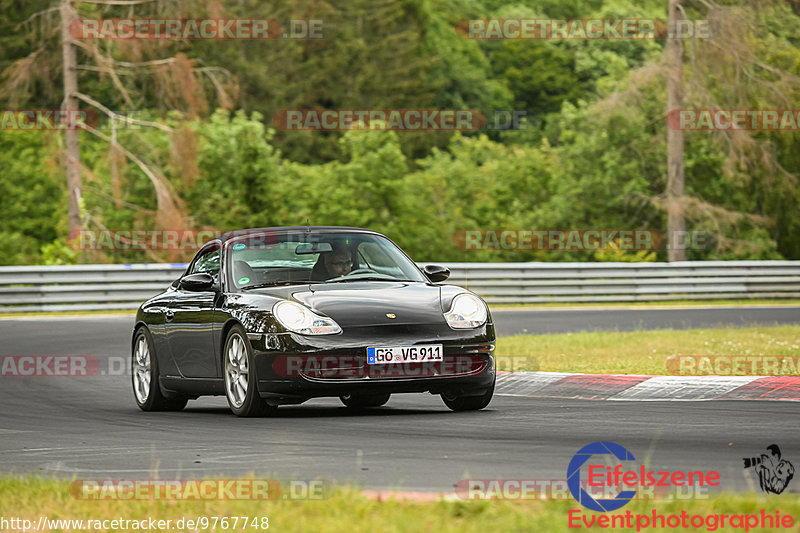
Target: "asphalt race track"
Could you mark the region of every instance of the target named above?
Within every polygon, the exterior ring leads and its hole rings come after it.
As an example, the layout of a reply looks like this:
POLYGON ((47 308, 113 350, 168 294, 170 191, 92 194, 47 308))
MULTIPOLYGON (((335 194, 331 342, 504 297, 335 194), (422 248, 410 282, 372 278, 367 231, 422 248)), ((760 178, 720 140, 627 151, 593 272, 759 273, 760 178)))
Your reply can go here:
MULTIPOLYGON (((110 372, 129 357, 130 316, 0 320, 0 355, 93 355, 101 361, 101 372, 93 377, 0 377, 0 472, 34 473, 89 479, 194 478, 209 475, 231 476, 249 473, 283 479, 353 482, 365 488, 450 491, 461 478, 564 479, 571 456, 584 445, 603 439, 620 443, 653 469, 719 470, 725 489, 752 489, 753 476, 742 468, 742 458, 761 455, 769 444, 779 443, 785 459, 800 462, 800 448, 795 425, 800 409, 799 402, 727 401, 691 402, 645 402, 544 399, 497 396, 484 412, 450 413, 438 397, 427 395, 394 396, 386 407, 360 413, 349 412, 335 399, 315 400, 296 407, 281 407, 276 417, 261 419, 239 419, 230 414, 223 397, 194 400, 183 413, 142 413, 135 407, 127 372, 110 372)), ((696 327, 716 324, 771 323, 800 323, 800 307, 763 309, 661 310, 611 311, 495 311, 500 333, 601 329, 629 329, 638 322, 648 327, 696 327)))

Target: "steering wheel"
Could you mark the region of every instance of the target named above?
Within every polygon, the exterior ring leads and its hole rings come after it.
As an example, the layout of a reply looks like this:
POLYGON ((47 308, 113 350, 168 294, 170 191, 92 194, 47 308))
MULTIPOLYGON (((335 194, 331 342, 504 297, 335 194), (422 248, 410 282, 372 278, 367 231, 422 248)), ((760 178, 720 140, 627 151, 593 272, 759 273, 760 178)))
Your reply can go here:
POLYGON ((351 275, 356 274, 375 273, 375 271, 371 269, 367 268, 357 268, 359 269, 353 270, 346 275, 351 275))

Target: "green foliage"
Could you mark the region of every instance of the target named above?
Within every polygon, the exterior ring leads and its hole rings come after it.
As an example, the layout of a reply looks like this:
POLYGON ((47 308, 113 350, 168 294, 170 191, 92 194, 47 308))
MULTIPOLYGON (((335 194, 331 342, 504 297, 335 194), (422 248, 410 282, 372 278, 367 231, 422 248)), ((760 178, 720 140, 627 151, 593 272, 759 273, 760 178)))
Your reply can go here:
MULTIPOLYGON (((501 0, 406 0, 284 3, 244 0, 226 5, 200 0, 166 2, 168 9, 198 17, 219 8, 233 18, 323 19, 324 40, 194 41, 171 43, 103 43, 103 51, 118 61, 144 61, 183 54, 182 67, 171 73, 125 72, 137 117, 167 123, 174 133, 143 127, 118 130, 118 141, 152 168, 176 201, 171 212, 160 205, 156 185, 138 166, 92 135, 81 133, 82 213, 88 228, 163 228, 166 214, 190 228, 231 228, 311 224, 364 226, 386 233, 418 260, 459 261, 664 261, 666 253, 496 250, 464 251, 457 246, 457 233, 469 229, 667 229, 663 201, 666 184, 666 81, 662 60, 664 41, 478 41, 462 39, 453 28, 458 19, 482 17, 603 17, 666 18, 665 0, 530 0, 512 3, 501 0), (271 119, 278 109, 456 108, 526 112, 520 130, 453 133, 417 132, 276 132, 271 119), (196 71, 182 87, 173 76, 187 68, 217 65, 229 70, 239 82, 238 98, 226 103, 206 75, 196 71)), ((685 133, 686 193, 693 199, 687 210, 687 228, 711 234, 709 246, 690 251, 689 259, 800 258, 800 155, 797 132, 772 131, 729 136, 708 132, 685 133)), ((66 246, 66 195, 63 173, 63 138, 57 133, 1 131, 0 140, 0 204, 5 222, 0 235, 0 264, 146 261, 186 259, 175 255, 137 252, 79 253, 66 246)), ((744 46, 760 64, 749 73, 762 82, 751 81, 730 63, 720 43, 687 42, 685 57, 686 107, 709 107, 711 103, 742 108, 786 107, 800 96, 792 81, 800 76, 800 16, 788 5, 773 2, 756 9, 748 2, 725 2, 739 7, 742 38, 727 45, 744 46)), ((53 2, 0 0, 0 70, 0 102, 7 108, 43 108, 60 106, 60 48, 57 12, 27 19, 53 2)), ((109 75, 81 69, 80 89, 114 109, 130 108, 109 75)), ((80 5, 82 17, 121 17, 118 8, 80 5)), ((704 18, 705 6, 687 6, 691 18, 704 18)), ((156 6, 142 6, 134 14, 154 15, 156 6)), ((78 63, 93 61, 81 50, 78 63)))
POLYGON ((187 193, 192 216, 197 227, 209 227, 223 229, 236 229, 242 227, 259 227, 272 225, 281 209, 282 196, 279 181, 279 157, 275 149, 268 143, 271 133, 267 135, 258 115, 249 120, 241 111, 230 117, 223 111, 217 111, 206 124, 197 122, 193 126, 200 140, 198 162, 201 177, 187 193))
POLYGON ((39 251, 41 243, 47 243, 66 235, 66 202, 62 201, 66 187, 57 165, 59 164, 59 147, 55 136, 40 132, 3 131, 0 135, 0 204, 0 211, 3 215, 3 225, 0 231, 0 265, 37 264, 41 259, 39 251))
POLYGON ((79 262, 81 251, 72 248, 60 238, 51 243, 41 246, 41 252, 42 258, 41 263, 45 265, 57 265, 76 264, 79 262))

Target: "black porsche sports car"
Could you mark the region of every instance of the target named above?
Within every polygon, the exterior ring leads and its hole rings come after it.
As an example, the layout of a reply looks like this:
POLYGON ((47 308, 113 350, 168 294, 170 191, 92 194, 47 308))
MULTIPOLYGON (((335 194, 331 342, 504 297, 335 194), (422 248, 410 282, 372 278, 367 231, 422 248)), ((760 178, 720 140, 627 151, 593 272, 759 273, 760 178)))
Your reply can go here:
POLYGON ((427 392, 440 395, 451 410, 475 410, 485 408, 492 399, 495 381, 494 351, 495 331, 487 305, 477 295, 457 286, 439 284, 451 274, 447 268, 430 265, 420 269, 395 243, 379 233, 357 228, 308 226, 241 230, 224 234, 202 246, 181 277, 160 294, 146 301, 138 310, 132 338, 132 384, 136 402, 143 411, 178 410, 201 395, 226 395, 231 410, 238 416, 265 416, 282 404, 299 404, 313 397, 338 396, 347 407, 362 408, 383 406, 394 393, 427 392))

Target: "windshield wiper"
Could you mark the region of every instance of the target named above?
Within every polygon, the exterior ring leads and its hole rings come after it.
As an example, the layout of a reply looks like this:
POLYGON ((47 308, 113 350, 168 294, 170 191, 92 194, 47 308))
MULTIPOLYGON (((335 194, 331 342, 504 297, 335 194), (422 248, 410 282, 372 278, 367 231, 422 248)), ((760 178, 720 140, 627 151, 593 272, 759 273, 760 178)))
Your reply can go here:
POLYGON ((241 290, 253 289, 280 286, 300 285, 324 283, 320 281, 310 280, 307 281, 283 281, 265 282, 241 287, 241 290))

